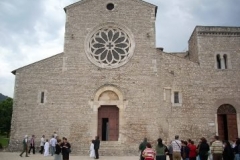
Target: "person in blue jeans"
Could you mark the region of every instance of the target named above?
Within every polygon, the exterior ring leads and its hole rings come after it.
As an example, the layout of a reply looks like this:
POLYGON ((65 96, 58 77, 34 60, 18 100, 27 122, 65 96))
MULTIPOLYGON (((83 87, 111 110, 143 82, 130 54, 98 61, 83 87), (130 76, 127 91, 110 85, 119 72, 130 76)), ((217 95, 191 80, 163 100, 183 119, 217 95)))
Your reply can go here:
POLYGON ((237 139, 236 142, 236 144, 233 150, 234 150, 235 156, 235 160, 240 160, 240 139, 237 139))
POLYGON ((53 134, 52 137, 49 142, 50 143, 50 147, 51 155, 52 157, 55 153, 57 141, 54 136, 53 134))

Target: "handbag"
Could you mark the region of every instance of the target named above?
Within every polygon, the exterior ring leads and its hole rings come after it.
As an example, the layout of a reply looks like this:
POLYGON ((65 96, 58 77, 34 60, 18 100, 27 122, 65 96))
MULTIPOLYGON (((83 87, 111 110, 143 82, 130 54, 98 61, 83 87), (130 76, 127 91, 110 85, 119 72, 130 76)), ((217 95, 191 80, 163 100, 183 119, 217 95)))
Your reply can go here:
POLYGON ((67 148, 67 152, 70 153, 71 153, 71 148, 67 148))

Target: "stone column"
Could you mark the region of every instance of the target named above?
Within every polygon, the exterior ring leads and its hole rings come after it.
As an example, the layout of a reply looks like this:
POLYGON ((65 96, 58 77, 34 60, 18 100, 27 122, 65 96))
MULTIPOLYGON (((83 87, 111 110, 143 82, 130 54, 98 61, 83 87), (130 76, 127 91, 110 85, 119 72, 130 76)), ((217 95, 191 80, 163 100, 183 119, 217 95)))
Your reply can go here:
POLYGON ((91 121, 91 125, 90 129, 91 129, 92 138, 96 138, 94 137, 97 136, 98 124, 98 106, 97 105, 93 105, 93 111, 91 121))

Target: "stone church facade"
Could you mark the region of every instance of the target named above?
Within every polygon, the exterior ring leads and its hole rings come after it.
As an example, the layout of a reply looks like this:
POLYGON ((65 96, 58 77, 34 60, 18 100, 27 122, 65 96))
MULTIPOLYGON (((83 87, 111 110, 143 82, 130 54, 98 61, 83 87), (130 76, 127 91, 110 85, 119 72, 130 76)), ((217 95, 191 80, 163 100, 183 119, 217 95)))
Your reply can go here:
POLYGON ((203 136, 209 139, 218 134, 223 139, 234 140, 240 133, 240 54, 240 27, 222 27, 196 26, 189 40, 189 51, 182 53, 165 53, 162 48, 155 48, 155 23, 157 11, 157 6, 138 0, 82 0, 64 8, 66 13, 66 20, 64 52, 12 71, 15 76, 15 87, 13 113, 10 143, 10 149, 15 150, 21 148, 22 139, 25 134, 36 135, 38 142, 43 134, 48 138, 55 130, 60 137, 65 136, 72 144, 73 152, 81 154, 88 154, 90 142, 96 135, 100 135, 101 143, 100 153, 104 155, 131 155, 137 153, 139 144, 145 136, 152 142, 161 137, 167 142, 173 139, 175 134, 179 134, 181 139, 191 138, 197 140, 203 136))

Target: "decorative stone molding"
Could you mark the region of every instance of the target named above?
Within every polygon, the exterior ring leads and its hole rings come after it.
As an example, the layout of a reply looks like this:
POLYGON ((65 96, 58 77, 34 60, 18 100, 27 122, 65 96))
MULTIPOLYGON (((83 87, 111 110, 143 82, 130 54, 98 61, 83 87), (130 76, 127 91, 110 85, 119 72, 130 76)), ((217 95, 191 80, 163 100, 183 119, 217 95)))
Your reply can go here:
POLYGON ((121 91, 116 87, 112 85, 105 85, 107 86, 103 86, 99 88, 95 94, 94 99, 94 101, 98 101, 99 98, 101 94, 107 91, 112 91, 113 92, 118 96, 119 100, 119 101, 123 101, 123 95, 121 91))
POLYGON ((104 24, 103 24, 94 28, 88 35, 85 41, 85 52, 88 58, 92 63, 101 68, 105 68, 110 69, 119 67, 125 64, 129 61, 133 54, 134 53, 135 43, 133 35, 130 30, 126 27, 122 25, 113 23, 114 22, 109 22, 104 24))
POLYGON ((124 101, 123 95, 121 91, 116 86, 110 85, 104 85, 97 90, 92 101, 89 101, 89 104, 93 111, 92 120, 90 123, 91 128, 91 132, 93 136, 98 134, 97 133, 98 115, 98 109, 103 105, 114 105, 118 107, 119 109, 119 137, 118 141, 122 142, 123 140, 123 136, 121 132, 123 130, 122 128, 124 125, 125 121, 123 117, 124 117, 124 112, 127 105, 127 101, 124 101))

